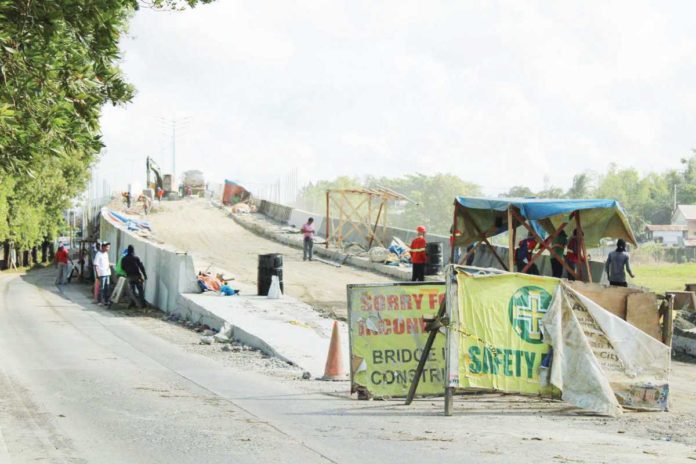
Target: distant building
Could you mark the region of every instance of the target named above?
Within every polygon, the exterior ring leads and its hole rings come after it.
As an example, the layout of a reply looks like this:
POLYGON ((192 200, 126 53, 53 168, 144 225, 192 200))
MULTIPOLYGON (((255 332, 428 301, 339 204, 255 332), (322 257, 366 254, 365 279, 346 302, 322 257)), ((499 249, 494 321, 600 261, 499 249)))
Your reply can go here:
POLYGON ((696 239, 696 205, 679 205, 673 213, 671 221, 672 225, 680 225, 688 227, 684 238, 685 242, 689 242, 689 244, 685 243, 685 246, 693 246, 692 244, 696 239))
POLYGON ((648 225, 644 228, 648 239, 666 246, 681 246, 687 238, 687 225, 669 224, 671 225, 648 225))

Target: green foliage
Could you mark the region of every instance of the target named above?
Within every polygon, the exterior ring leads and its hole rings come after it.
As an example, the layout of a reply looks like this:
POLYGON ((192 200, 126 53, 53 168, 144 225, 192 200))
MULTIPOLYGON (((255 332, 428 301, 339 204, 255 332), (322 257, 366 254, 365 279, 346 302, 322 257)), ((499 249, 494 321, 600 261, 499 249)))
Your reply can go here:
POLYGON ((28 247, 55 233, 62 220, 62 212, 71 198, 83 189, 89 168, 102 148, 99 127, 100 111, 105 104, 124 104, 132 98, 133 88, 125 80, 117 64, 120 59, 118 41, 126 29, 128 19, 141 5, 157 8, 179 8, 213 0, 158 0, 148 3, 140 3, 136 0, 0 0, 0 215, 0 241, 10 239, 17 241, 19 246, 28 247))
POLYGON ((682 204, 696 204, 696 154, 681 161, 685 168, 680 171, 671 170, 661 173, 650 173, 643 176, 633 168, 621 169, 613 164, 602 174, 598 175, 594 181, 590 173, 581 173, 574 176, 572 184, 566 192, 557 187, 551 187, 539 192, 534 192, 526 186, 516 186, 500 196, 506 197, 569 198, 575 199, 590 198, 605 198, 618 200, 624 208, 634 231, 640 236, 647 224, 669 224, 672 215, 675 185, 677 193, 677 203, 682 204))
MULTIPOLYGON (((642 175, 632 168, 622 169, 613 164, 602 174, 593 176, 589 173, 581 173, 574 176, 571 186, 565 192, 562 188, 550 186, 541 191, 535 192, 523 185, 514 186, 500 197, 567 198, 571 199, 598 198, 616 199, 621 203, 636 234, 642 234, 646 224, 668 224, 671 218, 676 185, 678 204, 696 204, 696 154, 682 161, 683 169, 642 175)), ((340 177, 332 181, 321 181, 307 186, 301 191, 297 206, 323 215, 326 207, 325 190, 355 187, 386 187, 405 195, 417 203, 405 203, 390 206, 389 224, 397 227, 412 228, 420 224, 425 225, 431 232, 447 235, 451 226, 453 200, 457 195, 474 196, 481 195, 481 187, 451 174, 438 174, 431 176, 415 174, 397 178, 365 178, 340 177)))
POLYGON ((454 197, 462 195, 469 196, 481 195, 481 190, 479 186, 473 183, 467 182, 452 174, 437 174, 430 176, 419 174, 412 174, 404 177, 395 179, 383 178, 368 179, 367 186, 383 186, 399 192, 417 203, 407 202, 404 206, 403 211, 397 211, 389 216, 390 224, 397 227, 412 228, 418 225, 423 225, 432 233, 449 235, 452 221, 454 197))

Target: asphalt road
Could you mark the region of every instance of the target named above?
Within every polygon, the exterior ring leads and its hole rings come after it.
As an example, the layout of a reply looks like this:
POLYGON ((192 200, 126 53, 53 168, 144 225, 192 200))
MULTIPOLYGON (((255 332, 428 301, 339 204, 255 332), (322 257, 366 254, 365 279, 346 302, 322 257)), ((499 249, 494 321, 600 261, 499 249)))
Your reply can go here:
POLYGON ((51 286, 52 272, 48 269, 26 275, 0 273, 0 463, 48 462, 53 463, 329 463, 547 462, 650 462, 660 455, 662 462, 679 462, 694 454, 693 434, 679 438, 682 442, 658 440, 667 433, 666 414, 632 415, 620 421, 572 415, 561 403, 498 395, 482 395, 457 402, 454 418, 442 418, 440 400, 422 400, 407 408, 395 401, 359 402, 346 396, 346 383, 306 382, 285 380, 228 365, 156 335, 140 324, 90 303, 83 290, 70 289, 64 298, 51 286))

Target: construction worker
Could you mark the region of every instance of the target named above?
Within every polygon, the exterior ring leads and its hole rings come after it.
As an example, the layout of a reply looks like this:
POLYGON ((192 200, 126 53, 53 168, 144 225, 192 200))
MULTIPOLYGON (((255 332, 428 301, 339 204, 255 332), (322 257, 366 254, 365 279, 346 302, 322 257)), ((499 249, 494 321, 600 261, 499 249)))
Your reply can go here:
POLYGON ((147 274, 141 260, 135 254, 133 245, 128 245, 125 256, 121 260, 121 269, 125 272, 128 281, 129 295, 130 301, 129 308, 136 306, 143 308, 146 306, 143 283, 147 278, 147 274))
POLYGON ((55 283, 61 293, 63 293, 63 287, 67 278, 67 271, 69 258, 69 254, 64 245, 60 242, 58 249, 55 254, 54 258, 58 271, 57 277, 55 283))
POLYGON ((629 256, 626 250, 626 242, 622 239, 617 240, 617 246, 616 250, 610 253, 605 264, 605 270, 611 286, 618 286, 627 287, 626 272, 633 278, 635 278, 629 263, 629 256))
POLYGON ((301 228, 301 232, 304 236, 303 241, 303 261, 307 260, 312 261, 313 257, 313 242, 315 231, 314 225, 313 224, 314 220, 311 216, 307 222, 301 228))
POLYGON ((426 247, 427 243, 425 238, 426 230, 425 226, 419 226, 416 228, 417 236, 412 242, 410 248, 412 267, 412 281, 425 281, 425 265, 427 261, 426 247))
POLYGON ((97 252, 94 259, 94 265, 97 276, 99 280, 100 290, 98 295, 97 304, 109 307, 111 306, 110 293, 110 281, 111 271, 108 253, 110 246, 109 242, 103 242, 100 251, 97 252))
MULTIPOLYGON (((579 275, 580 271, 580 267, 578 266, 579 256, 579 248, 578 233, 577 229, 574 229, 572 235, 567 244, 567 247, 565 260, 568 266, 575 272, 579 275)), ((575 276, 572 273, 568 272, 567 277, 568 280, 576 280, 575 276)))

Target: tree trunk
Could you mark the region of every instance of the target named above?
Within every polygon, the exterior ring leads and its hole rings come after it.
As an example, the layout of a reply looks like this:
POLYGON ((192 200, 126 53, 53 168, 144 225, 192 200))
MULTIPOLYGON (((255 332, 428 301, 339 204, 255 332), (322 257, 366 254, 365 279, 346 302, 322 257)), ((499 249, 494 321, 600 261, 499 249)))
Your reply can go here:
POLYGON ((9 240, 5 240, 2 245, 3 247, 3 252, 4 260, 2 264, 2 270, 4 270, 8 269, 9 265, 10 253, 10 245, 9 240))
POLYGON ((31 250, 31 257, 33 265, 38 263, 38 259, 37 257, 38 251, 37 246, 33 246, 31 250))
POLYGON ((54 252, 55 254, 54 246, 53 242, 50 242, 48 247, 49 253, 48 258, 50 262, 53 262, 54 260, 54 252))
POLYGON ((23 266, 28 267, 30 266, 30 251, 28 250, 24 250, 23 253, 23 266))
POLYGON ((45 240, 42 242, 41 249, 41 262, 46 264, 47 260, 48 242, 49 241, 45 240))

